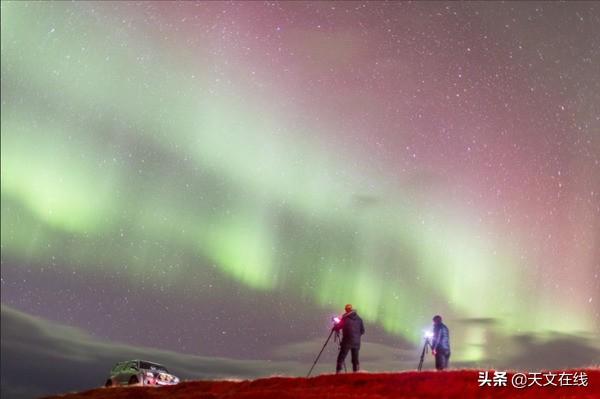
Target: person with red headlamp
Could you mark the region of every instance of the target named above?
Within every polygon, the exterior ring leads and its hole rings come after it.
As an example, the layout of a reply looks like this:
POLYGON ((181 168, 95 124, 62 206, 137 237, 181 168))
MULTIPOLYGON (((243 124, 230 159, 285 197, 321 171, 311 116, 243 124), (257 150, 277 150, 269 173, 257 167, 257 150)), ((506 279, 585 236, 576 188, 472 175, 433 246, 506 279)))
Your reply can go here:
POLYGON ((343 336, 340 343, 340 347, 337 359, 336 369, 336 373, 340 373, 348 352, 351 352, 352 363, 354 372, 359 371, 359 353, 361 342, 361 337, 365 332, 363 321, 353 309, 351 304, 347 304, 345 307, 345 312, 338 323, 332 328, 336 331, 341 331, 343 336))

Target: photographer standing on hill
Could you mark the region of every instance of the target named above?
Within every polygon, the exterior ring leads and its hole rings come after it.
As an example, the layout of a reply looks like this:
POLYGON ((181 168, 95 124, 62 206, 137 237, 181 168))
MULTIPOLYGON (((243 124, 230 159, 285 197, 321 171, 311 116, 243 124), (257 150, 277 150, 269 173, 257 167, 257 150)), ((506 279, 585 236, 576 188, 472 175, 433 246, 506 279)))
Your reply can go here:
POLYGON ((341 319, 333 328, 336 331, 342 331, 343 336, 340 344, 340 348, 337 360, 336 370, 336 374, 341 372, 345 359, 349 351, 351 351, 351 356, 354 373, 359 370, 359 353, 361 341, 361 337, 365 331, 362 319, 358 315, 355 310, 352 309, 352 305, 348 304, 345 307, 345 312, 341 319))
POLYGON ((431 343, 432 353, 435 358, 435 365, 437 370, 443 370, 448 368, 450 353, 449 334, 449 330, 446 325, 442 323, 442 318, 439 314, 433 317, 433 339, 431 343))

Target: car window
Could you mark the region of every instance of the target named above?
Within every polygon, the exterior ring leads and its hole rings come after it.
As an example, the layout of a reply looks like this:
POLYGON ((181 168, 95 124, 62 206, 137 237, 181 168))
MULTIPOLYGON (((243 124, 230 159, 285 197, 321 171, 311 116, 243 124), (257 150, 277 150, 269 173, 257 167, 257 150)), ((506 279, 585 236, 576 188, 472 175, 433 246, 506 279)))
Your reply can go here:
POLYGON ((150 370, 155 372, 159 372, 168 373, 168 370, 163 366, 158 364, 147 362, 141 361, 140 364, 140 368, 150 370))
POLYGON ((137 362, 135 361, 133 361, 128 363, 128 368, 133 369, 137 369, 137 362))

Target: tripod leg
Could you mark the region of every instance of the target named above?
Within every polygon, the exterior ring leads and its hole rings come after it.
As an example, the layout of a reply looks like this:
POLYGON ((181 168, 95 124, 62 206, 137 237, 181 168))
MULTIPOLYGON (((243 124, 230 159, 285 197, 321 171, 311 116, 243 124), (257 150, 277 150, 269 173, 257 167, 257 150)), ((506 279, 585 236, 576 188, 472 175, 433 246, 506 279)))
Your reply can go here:
POLYGON ((309 377, 311 373, 318 361, 321 355, 330 339, 333 334, 334 330, 332 329, 321 350, 317 356, 314 362, 307 375, 307 379, 309 377))
POLYGON ((427 351, 428 341, 426 340, 423 347, 420 358, 420 361, 418 367, 418 371, 421 371, 422 369, 423 364, 426 351, 427 351))

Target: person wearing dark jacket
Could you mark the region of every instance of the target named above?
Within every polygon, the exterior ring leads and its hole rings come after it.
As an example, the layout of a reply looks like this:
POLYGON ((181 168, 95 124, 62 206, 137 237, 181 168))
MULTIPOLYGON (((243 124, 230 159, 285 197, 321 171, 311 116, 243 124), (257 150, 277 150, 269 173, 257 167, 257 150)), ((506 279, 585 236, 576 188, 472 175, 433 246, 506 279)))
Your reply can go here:
POLYGON ((438 315, 433 317, 433 336, 431 344, 432 352, 433 356, 435 356, 435 365, 437 370, 443 370, 448 368, 450 353, 449 334, 449 330, 446 325, 442 323, 442 317, 438 315))
POLYGON ((341 340, 339 353, 337 358, 336 373, 340 373, 346 357, 350 350, 352 362, 354 372, 359 371, 359 353, 361 341, 361 337, 365 331, 362 319, 358 315, 355 310, 352 309, 352 305, 348 304, 345 307, 345 312, 338 323, 334 327, 334 331, 341 331, 343 335, 341 340))

